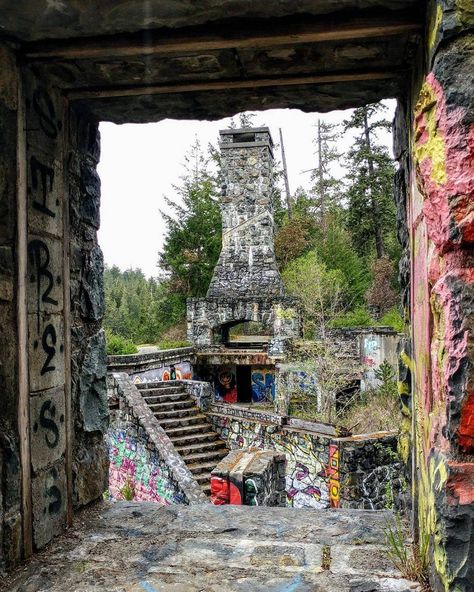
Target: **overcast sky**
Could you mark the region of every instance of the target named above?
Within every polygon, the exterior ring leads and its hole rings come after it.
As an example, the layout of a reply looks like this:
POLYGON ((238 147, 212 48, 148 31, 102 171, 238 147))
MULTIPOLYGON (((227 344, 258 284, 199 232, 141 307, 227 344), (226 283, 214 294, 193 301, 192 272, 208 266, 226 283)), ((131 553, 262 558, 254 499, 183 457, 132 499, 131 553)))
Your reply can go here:
MULTIPOLYGON (((172 186, 178 183, 183 171, 184 155, 197 137, 205 148, 210 141, 217 146, 218 131, 229 126, 230 118, 214 122, 165 120, 158 123, 117 125, 110 123, 101 123, 101 160, 98 168, 102 183, 101 198, 101 228, 99 232, 99 241, 103 251, 106 264, 115 265, 124 270, 130 267, 140 267, 147 276, 155 276, 159 273, 156 265, 159 251, 163 243, 165 228, 160 209, 167 210, 163 195, 175 199, 176 195, 172 186)), ((269 125, 275 144, 279 142, 279 128, 282 128, 289 175, 290 188, 292 192, 299 186, 308 188, 310 184, 310 173, 303 172, 316 166, 314 139, 318 117, 328 122, 339 123, 350 116, 350 111, 339 111, 324 115, 306 114, 298 110, 285 109, 259 112, 253 120, 254 125, 269 125)), ((340 150, 347 150, 352 142, 349 136, 339 143, 340 150)), ((394 101, 388 101, 387 119, 393 118, 394 101)), ((385 140, 389 146, 392 140, 387 136, 385 140)), ((281 160, 279 148, 275 156, 281 160)))

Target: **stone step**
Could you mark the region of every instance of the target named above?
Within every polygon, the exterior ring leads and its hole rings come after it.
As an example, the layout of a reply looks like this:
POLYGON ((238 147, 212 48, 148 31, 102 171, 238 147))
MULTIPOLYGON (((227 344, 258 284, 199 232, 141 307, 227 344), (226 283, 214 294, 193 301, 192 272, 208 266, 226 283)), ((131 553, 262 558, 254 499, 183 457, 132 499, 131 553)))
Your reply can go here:
POLYGON ((221 448, 223 449, 211 450, 201 453, 195 453, 186 455, 185 461, 192 473, 193 472, 188 464, 192 464, 192 461, 207 460, 210 462, 216 458, 214 468, 218 463, 219 459, 223 458, 228 454, 228 450, 225 448, 221 448))
POLYGON ((195 406, 195 402, 192 399, 188 398, 180 401, 173 401, 169 402, 169 401, 154 403, 149 403, 147 400, 147 403, 152 410, 155 411, 164 412, 170 410, 187 409, 195 406))
POLYGON ((195 407, 189 407, 182 409, 174 409, 166 411, 154 411, 154 415, 159 421, 162 419, 183 418, 187 416, 193 416, 200 413, 199 408, 195 407))
POLYGON ((146 402, 150 404, 164 402, 171 402, 176 401, 187 400, 191 397, 186 393, 185 392, 181 393, 169 394, 147 395, 142 396, 146 402))
POLYGON ((206 432, 196 432, 189 435, 183 435, 170 437, 170 433, 166 433, 170 438, 171 442, 176 446, 182 445, 186 445, 187 443, 191 443, 207 441, 211 441, 215 440, 219 438, 219 435, 215 432, 210 431, 206 432))
POLYGON ((164 430, 167 431, 167 428, 177 428, 182 429, 182 427, 189 426, 196 424, 200 425, 206 420, 206 416, 202 414, 196 414, 194 415, 189 415, 182 417, 171 417, 167 419, 158 419, 159 423, 164 430))
POLYGON ((187 466, 190 471, 197 480, 201 474, 210 474, 213 469, 218 465, 219 459, 214 460, 210 460, 206 462, 189 463, 189 456, 187 462, 187 466))
POLYGON ((225 441, 220 440, 208 442, 209 441, 200 442, 192 444, 179 445, 175 445, 175 449, 178 451, 181 456, 186 457, 195 452, 209 450, 210 452, 214 452, 225 448, 225 441))
POLYGON ((175 437, 191 434, 196 434, 209 431, 210 427, 210 423, 204 422, 206 423, 187 425, 189 426, 184 426, 168 428, 164 427, 167 434, 171 440, 175 437))
POLYGON ((186 392, 183 386, 176 386, 151 387, 144 385, 139 389, 143 396, 149 395, 172 394, 178 394, 186 392))
POLYGON ((195 480, 201 485, 205 484, 209 485, 210 483, 211 476, 211 472, 203 472, 195 475, 195 480))
POLYGON ((211 492, 210 486, 210 482, 209 484, 202 484, 200 485, 201 489, 205 495, 210 496, 211 492))

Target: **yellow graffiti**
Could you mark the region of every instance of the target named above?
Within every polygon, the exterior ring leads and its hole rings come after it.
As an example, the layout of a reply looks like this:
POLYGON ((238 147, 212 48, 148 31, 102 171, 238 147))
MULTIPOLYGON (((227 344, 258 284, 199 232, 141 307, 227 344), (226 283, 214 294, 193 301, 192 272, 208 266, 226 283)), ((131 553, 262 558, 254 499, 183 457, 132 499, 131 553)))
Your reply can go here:
MULTIPOLYGON (((400 398, 402 417, 397 447, 398 452, 403 461, 407 463, 409 459, 411 440, 411 420, 412 416, 410 408, 405 403, 403 399, 403 395, 410 395, 411 393, 410 385, 408 383, 401 381, 397 381, 397 387, 400 398)), ((401 361, 410 371, 413 376, 414 373, 414 362, 404 350, 400 354, 401 361)))
POLYGON ((438 4, 436 9, 434 21, 433 25, 430 27, 428 35, 428 45, 430 50, 432 49, 435 43, 437 35, 439 31, 442 21, 443 15, 443 11, 442 6, 438 4))
POLYGON ((474 5, 472 0, 456 0, 456 8, 459 10, 458 15, 459 19, 463 24, 468 25, 474 25, 474 5))
POLYGON ((414 158, 419 165, 428 158, 431 162, 431 178, 438 186, 447 183, 446 159, 445 156, 445 141, 438 128, 437 113, 437 98, 434 90, 429 83, 425 81, 421 90, 418 102, 415 109, 416 118, 424 117, 424 125, 425 129, 420 129, 420 122, 416 131, 416 137, 414 151, 414 158), (427 137, 421 142, 420 136, 423 132, 427 137))

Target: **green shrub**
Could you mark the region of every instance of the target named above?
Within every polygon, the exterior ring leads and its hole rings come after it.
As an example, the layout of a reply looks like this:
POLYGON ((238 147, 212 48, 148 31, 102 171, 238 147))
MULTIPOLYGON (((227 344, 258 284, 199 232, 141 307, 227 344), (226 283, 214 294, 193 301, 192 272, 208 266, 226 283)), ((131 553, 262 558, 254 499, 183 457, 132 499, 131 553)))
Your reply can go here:
POLYGON ((330 326, 332 328, 347 328, 364 327, 373 326, 374 322, 371 317, 368 310, 364 307, 360 306, 351 311, 339 315, 331 321, 330 326))
POLYGON ((131 340, 123 338, 122 336, 108 333, 110 334, 106 334, 107 352, 108 355, 121 355, 134 354, 138 352, 138 348, 135 346, 131 340))
POLYGON ((393 307, 386 312, 377 323, 378 326, 387 326, 393 329, 398 332, 404 332, 404 322, 402 317, 397 307, 393 307))
POLYGON ((168 340, 166 341, 161 341, 156 345, 162 350, 173 349, 186 347, 190 347, 191 343, 187 341, 182 341, 178 340, 174 341, 172 340, 168 340))

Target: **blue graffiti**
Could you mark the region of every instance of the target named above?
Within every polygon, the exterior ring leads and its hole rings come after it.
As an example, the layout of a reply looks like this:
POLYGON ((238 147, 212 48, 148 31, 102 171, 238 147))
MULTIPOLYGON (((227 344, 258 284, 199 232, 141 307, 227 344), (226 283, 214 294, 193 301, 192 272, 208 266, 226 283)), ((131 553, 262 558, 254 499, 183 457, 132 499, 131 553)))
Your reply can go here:
POLYGON ((273 373, 254 372, 252 375, 252 399, 254 402, 271 401, 275 399, 275 382, 273 373))

